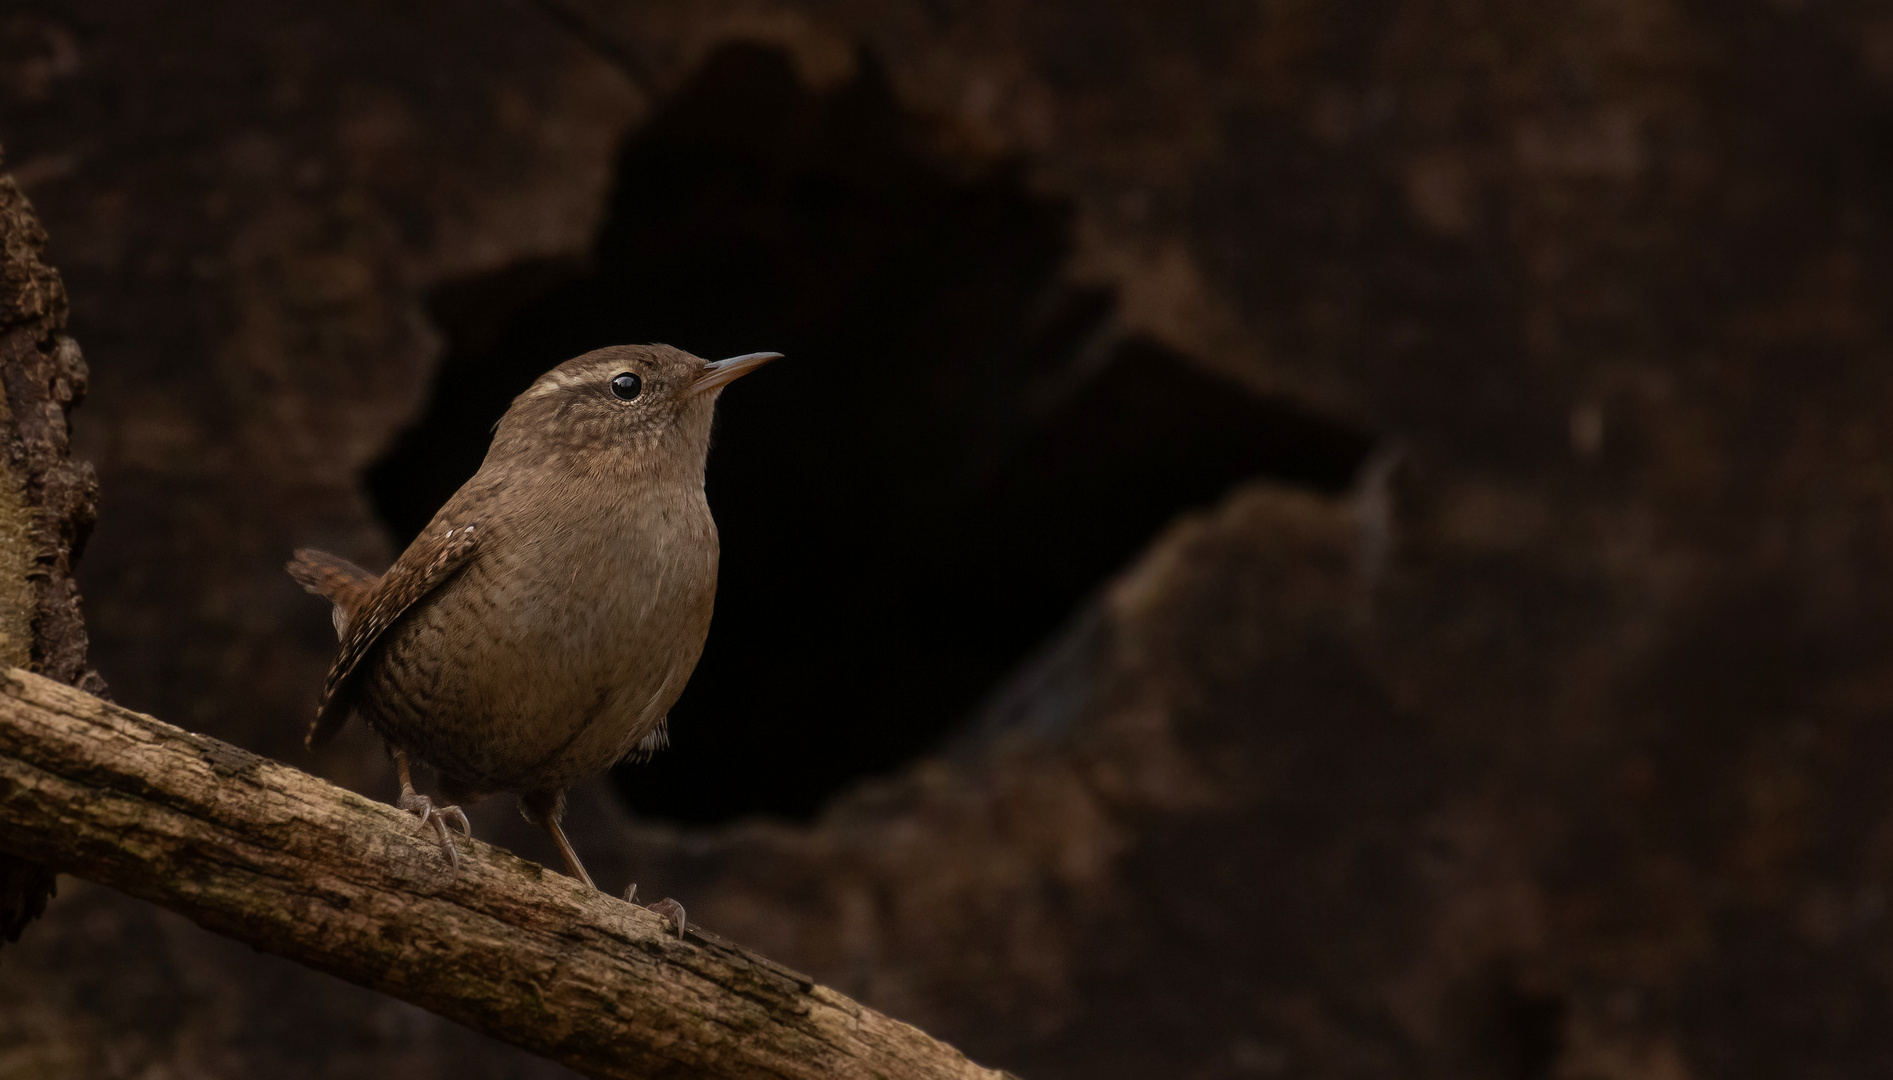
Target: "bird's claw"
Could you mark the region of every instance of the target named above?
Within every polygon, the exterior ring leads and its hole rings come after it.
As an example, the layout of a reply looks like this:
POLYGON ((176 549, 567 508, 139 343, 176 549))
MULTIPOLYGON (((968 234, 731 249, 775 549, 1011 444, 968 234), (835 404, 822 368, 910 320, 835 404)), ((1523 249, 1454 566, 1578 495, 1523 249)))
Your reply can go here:
POLYGON ((647 906, 647 909, 667 919, 675 926, 678 938, 683 940, 687 923, 684 906, 675 899, 666 898, 647 906))
POLYGON ((437 808, 437 813, 448 818, 457 826, 464 836, 471 838, 471 828, 469 820, 459 805, 451 805, 445 807, 437 808))
MULTIPOLYGON (((646 909, 663 917, 672 923, 680 940, 684 938, 687 922, 685 908, 680 902, 672 898, 666 898, 646 906, 646 909)), ((637 885, 633 882, 625 891, 623 898, 626 902, 636 903, 637 885)))
POLYGON ((456 805, 436 807, 428 797, 410 792, 404 792, 399 801, 399 808, 416 814, 421 828, 431 827, 448 856, 452 867, 457 870, 460 865, 459 855, 448 827, 450 821, 457 825, 464 835, 471 837, 470 823, 461 808, 456 805))

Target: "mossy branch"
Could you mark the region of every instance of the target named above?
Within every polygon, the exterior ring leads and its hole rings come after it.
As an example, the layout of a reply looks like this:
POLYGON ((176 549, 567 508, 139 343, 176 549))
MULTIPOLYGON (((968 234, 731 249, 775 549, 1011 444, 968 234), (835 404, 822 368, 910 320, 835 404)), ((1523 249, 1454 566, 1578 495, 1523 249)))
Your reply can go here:
POLYGON ((665 919, 482 843, 469 843, 458 872, 445 869, 437 841, 417 831, 413 817, 290 768, 14 668, 0 672, 0 849, 115 888, 185 915, 209 929, 409 1002, 597 1077, 814 1078, 999 1078, 947 1045, 742 948, 698 932, 681 941, 665 919))

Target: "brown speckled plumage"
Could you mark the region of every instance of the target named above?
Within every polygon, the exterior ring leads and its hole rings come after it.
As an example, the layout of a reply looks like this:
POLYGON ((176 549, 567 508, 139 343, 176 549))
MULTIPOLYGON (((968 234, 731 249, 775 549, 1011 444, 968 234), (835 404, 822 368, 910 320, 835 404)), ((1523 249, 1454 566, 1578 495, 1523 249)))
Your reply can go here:
POLYGON ((332 600, 341 650, 327 681, 309 742, 319 746, 356 714, 386 739, 403 770, 403 799, 432 821, 440 813, 407 787, 405 753, 438 768, 445 793, 462 800, 497 791, 517 791, 528 814, 551 830, 576 877, 586 877, 558 828, 564 790, 575 781, 666 743, 665 717, 697 663, 709 625, 717 580, 718 536, 702 488, 714 404, 723 384, 774 355, 758 354, 713 365, 666 345, 601 349, 559 365, 517 398, 501 420, 485 462, 381 578, 323 552, 298 551, 289 571, 306 589, 332 600), (612 379, 625 371, 639 376, 641 391, 629 402, 612 393, 612 379))

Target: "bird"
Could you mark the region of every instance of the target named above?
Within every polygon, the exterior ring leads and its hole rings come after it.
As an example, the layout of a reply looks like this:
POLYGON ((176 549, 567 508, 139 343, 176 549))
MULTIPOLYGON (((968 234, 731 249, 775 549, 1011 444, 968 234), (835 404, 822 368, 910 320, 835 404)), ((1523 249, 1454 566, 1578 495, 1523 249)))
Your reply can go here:
POLYGON ((717 580, 720 538, 703 489, 715 404, 726 385, 783 355, 762 351, 710 362, 671 346, 653 344, 600 348, 559 364, 518 395, 497 423, 483 464, 379 577, 334 554, 296 549, 286 569, 305 590, 329 601, 340 648, 325 681, 306 745, 320 748, 355 715, 384 740, 401 788, 396 804, 433 830, 452 866, 460 865, 448 824, 471 836, 463 806, 495 792, 516 793, 523 816, 547 832, 573 878, 596 888, 561 827, 568 787, 627 758, 647 757, 668 743, 668 714, 698 663, 710 625, 717 580), (417 792, 411 776, 415 761, 436 769, 442 804, 417 792))

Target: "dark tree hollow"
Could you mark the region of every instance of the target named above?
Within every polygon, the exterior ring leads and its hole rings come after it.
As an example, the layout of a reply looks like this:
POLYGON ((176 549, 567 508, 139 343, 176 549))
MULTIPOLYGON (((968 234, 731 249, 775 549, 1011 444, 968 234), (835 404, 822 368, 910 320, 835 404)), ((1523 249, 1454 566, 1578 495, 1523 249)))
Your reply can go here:
POLYGON ((367 474, 367 489, 384 522, 404 542, 480 463, 493 421, 533 378, 566 357, 610 343, 662 341, 710 358, 768 349, 788 357, 724 394, 707 486, 724 544, 717 612, 702 664, 670 718, 674 746, 649 763, 619 770, 620 789, 636 812, 696 824, 758 813, 805 819, 838 791, 932 747, 1169 519, 1257 476, 1335 492, 1348 485, 1371 446, 1362 432, 1217 380, 1153 343, 1115 333, 1113 297, 1064 282, 1071 209, 1027 192, 1015 163, 968 157, 944 126, 905 111, 868 57, 850 82, 821 92, 804 87, 781 52, 742 44, 719 51, 623 149, 607 219, 588 258, 524 263, 439 289, 431 307, 450 344, 428 411, 367 474))

